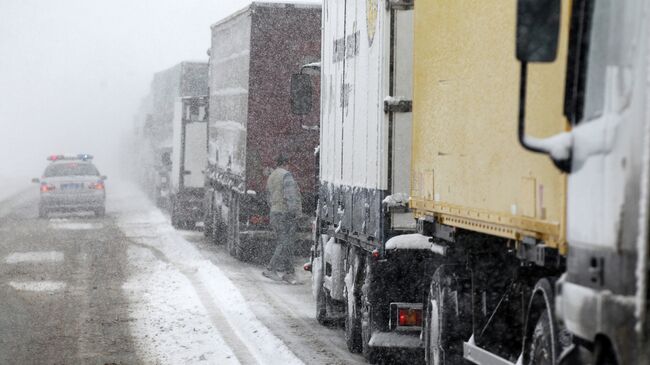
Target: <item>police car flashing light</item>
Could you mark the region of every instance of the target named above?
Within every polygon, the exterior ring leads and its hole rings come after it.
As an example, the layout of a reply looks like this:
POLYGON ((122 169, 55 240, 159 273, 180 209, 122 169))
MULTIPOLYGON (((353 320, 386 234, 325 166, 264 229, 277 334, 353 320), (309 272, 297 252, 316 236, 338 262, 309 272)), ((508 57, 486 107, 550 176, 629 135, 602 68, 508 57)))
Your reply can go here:
POLYGON ((77 160, 88 161, 93 159, 93 156, 88 154, 79 154, 75 156, 68 156, 60 154, 58 155, 51 155, 47 157, 47 160, 53 162, 61 160, 77 160))

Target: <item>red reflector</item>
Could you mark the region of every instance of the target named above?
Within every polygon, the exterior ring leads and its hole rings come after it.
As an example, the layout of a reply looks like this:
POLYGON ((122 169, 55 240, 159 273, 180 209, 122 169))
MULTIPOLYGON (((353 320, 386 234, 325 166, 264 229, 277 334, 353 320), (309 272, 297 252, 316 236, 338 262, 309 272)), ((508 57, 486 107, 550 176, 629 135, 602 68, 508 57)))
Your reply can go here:
POLYGON ((311 272, 312 270, 312 264, 310 263, 305 263, 303 266, 303 270, 306 271, 307 271, 311 272))
POLYGON ((267 216, 253 215, 249 217, 249 223, 254 225, 263 224, 268 224, 270 221, 269 217, 267 216))
POLYGON ((422 309, 402 308, 398 308, 398 320, 399 326, 422 326, 422 309))
POLYGON ((378 249, 374 249, 372 252, 372 257, 375 259, 379 259, 380 257, 380 253, 378 249))

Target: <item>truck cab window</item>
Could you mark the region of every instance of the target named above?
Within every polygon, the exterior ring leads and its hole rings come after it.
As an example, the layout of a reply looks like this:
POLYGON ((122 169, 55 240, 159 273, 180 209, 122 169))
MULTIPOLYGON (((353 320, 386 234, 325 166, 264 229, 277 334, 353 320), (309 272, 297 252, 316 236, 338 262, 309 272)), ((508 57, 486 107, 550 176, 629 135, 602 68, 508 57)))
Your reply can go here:
POLYGON ((587 66, 587 85, 585 93, 585 100, 584 121, 595 120, 604 114, 606 108, 618 112, 624 109, 628 102, 630 92, 632 88, 630 65, 633 59, 635 32, 637 22, 633 13, 639 9, 628 3, 615 4, 610 1, 596 0, 594 6, 590 39, 590 48, 587 66))

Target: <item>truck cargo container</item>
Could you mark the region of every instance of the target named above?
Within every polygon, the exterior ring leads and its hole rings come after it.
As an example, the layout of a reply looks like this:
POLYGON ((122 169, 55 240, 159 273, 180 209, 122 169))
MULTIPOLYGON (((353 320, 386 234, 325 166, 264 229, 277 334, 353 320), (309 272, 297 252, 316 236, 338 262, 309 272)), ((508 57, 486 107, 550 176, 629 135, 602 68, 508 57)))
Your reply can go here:
MULTIPOLYGON (((515 127, 519 116, 520 66, 515 57, 514 47, 517 7, 516 2, 487 1, 483 2, 458 1, 454 2, 422 2, 416 7, 414 67, 414 128, 412 152, 410 206, 418 222, 418 233, 440 247, 425 303, 423 343, 428 364, 458 364, 467 359, 480 363, 515 363, 521 356, 530 298, 552 290, 554 279, 564 269, 566 249, 566 175, 544 156, 527 152, 519 144, 515 127)), ((569 27, 569 2, 562 2, 563 16, 555 23, 559 38, 556 61, 528 68, 529 94, 526 100, 529 130, 542 137, 562 132, 570 125, 563 113, 569 27)), ((552 326, 539 331, 560 336, 560 330, 552 326)))
MULTIPOLYGON (((305 216, 313 216, 317 191, 314 149, 318 146, 319 118, 317 111, 302 115, 293 115, 290 94, 290 81, 303 65, 320 60, 320 5, 308 4, 254 3, 211 26, 212 42, 210 50, 209 101, 209 145, 205 203, 206 209, 206 232, 218 242, 225 242, 231 254, 240 258, 263 260, 269 257, 274 247, 273 235, 269 225, 269 210, 266 199, 266 179, 275 166, 275 160, 281 154, 289 160, 289 168, 297 182, 303 197, 303 209, 305 216)), ((300 224, 303 232, 309 232, 309 218, 300 224)), ((315 92, 312 96, 314 106, 318 111, 319 93, 315 92)), ((313 77, 313 83, 319 88, 319 78, 313 77)))
POLYGON ((414 254, 402 246, 386 247, 389 237, 415 231, 415 221, 407 208, 410 176, 413 9, 410 1, 377 2, 360 0, 343 2, 330 0, 323 3, 323 24, 321 77, 320 189, 317 214, 317 232, 311 264, 306 267, 312 270, 317 319, 322 323, 344 319, 346 344, 351 351, 360 351, 373 362, 384 348, 421 351, 418 322, 422 304, 401 305, 404 302, 415 303, 424 301, 418 282, 401 274, 408 270, 426 270, 424 256, 420 253, 414 254), (412 321, 399 322, 399 313, 411 314, 412 321))
POLYGON ((141 143, 140 152, 149 156, 142 156, 140 160, 147 161, 140 173, 144 175, 144 189, 148 192, 150 197, 162 207, 168 206, 168 193, 171 163, 169 158, 172 145, 172 123, 174 116, 174 105, 177 97, 207 95, 208 73, 208 66, 206 62, 198 62, 184 61, 170 68, 154 74, 149 93, 140 112, 145 114, 138 117, 142 124, 141 143))
POLYGON ((170 185, 170 211, 172 226, 193 229, 197 223, 203 219, 204 177, 204 172, 207 153, 207 115, 208 103, 207 96, 177 97, 174 110, 173 131, 173 145, 171 162, 170 185))

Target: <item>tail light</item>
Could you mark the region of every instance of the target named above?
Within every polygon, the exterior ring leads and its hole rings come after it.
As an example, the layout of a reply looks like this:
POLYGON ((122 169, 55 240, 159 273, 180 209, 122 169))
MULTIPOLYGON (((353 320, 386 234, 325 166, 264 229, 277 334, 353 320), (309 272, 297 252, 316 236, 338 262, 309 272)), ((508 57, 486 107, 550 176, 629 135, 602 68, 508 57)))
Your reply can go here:
POLYGON ((55 186, 51 184, 43 183, 42 183, 40 187, 40 191, 43 193, 51 192, 51 191, 55 190, 55 186))
POLYGON ((104 183, 103 181, 99 181, 95 183, 90 183, 88 187, 91 189, 98 190, 104 190, 105 188, 104 183))
POLYGON ((422 326, 422 309, 406 308, 399 308, 398 313, 398 325, 401 327, 405 327, 422 326))
POLYGON ((393 330, 401 330, 414 331, 421 330, 422 326, 422 304, 416 303, 391 303, 390 306, 391 319, 390 328, 393 330))
POLYGON ((249 218, 249 223, 253 225, 260 225, 269 224, 270 220, 268 216, 252 215, 249 218))

